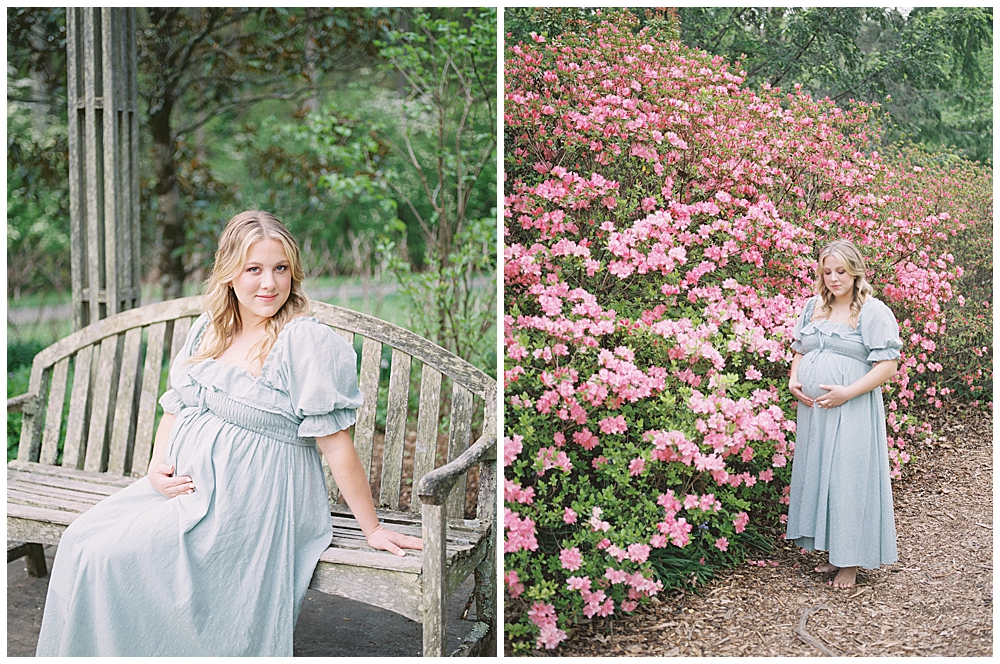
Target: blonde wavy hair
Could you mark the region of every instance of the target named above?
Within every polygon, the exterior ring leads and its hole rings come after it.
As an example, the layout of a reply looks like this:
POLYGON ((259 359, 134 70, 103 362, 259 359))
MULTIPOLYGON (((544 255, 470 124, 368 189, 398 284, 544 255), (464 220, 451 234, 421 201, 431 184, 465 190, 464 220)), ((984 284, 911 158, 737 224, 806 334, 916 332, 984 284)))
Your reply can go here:
POLYGON ((829 318, 835 297, 827 287, 823 278, 823 265, 827 257, 832 256, 836 257, 845 268, 846 272, 854 278, 854 282, 851 305, 850 326, 856 327, 863 304, 873 295, 874 289, 866 278, 866 263, 861 253, 853 243, 847 240, 836 240, 823 247, 819 254, 816 271, 817 278, 815 284, 816 290, 822 303, 817 318, 829 318))
POLYGON ((243 269, 251 246, 259 241, 273 239, 282 244, 291 271, 291 286, 288 298, 278 312, 266 321, 264 336, 250 351, 257 351, 254 359, 262 361, 272 348, 283 326, 292 318, 310 311, 311 305, 301 286, 304 276, 298 245, 285 226, 271 213, 264 211, 244 211, 229 220, 221 235, 212 273, 205 283, 204 303, 213 337, 190 358, 190 362, 197 362, 220 355, 242 329, 239 302, 230 284, 243 269))

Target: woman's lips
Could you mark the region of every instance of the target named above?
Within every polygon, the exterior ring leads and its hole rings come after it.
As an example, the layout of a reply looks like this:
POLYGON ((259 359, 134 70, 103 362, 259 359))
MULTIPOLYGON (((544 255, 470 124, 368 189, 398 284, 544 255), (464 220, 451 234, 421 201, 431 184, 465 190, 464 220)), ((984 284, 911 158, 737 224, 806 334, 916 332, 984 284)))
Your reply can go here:
POLYGON ((258 298, 266 301, 269 302, 276 298, 277 297, 276 293, 275 295, 265 296, 267 295, 259 295, 257 296, 258 298))

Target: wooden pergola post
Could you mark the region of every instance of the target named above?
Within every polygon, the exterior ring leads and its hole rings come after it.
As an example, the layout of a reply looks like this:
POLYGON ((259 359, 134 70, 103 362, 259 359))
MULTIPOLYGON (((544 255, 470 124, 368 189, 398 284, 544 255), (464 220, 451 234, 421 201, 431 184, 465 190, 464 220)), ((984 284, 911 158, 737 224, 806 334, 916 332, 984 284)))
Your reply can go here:
POLYGON ((136 17, 135 8, 70 8, 66 17, 68 74, 72 300, 74 328, 78 329, 118 312, 140 306, 140 293, 138 151, 136 17))

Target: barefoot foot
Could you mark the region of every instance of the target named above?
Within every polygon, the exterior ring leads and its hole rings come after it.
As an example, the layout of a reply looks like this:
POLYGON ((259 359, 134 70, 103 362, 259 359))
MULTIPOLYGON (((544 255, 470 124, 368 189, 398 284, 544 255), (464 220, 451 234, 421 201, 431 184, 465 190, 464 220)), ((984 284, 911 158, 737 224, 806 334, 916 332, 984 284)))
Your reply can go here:
POLYGON ((828 562, 821 564, 814 568, 814 571, 818 573, 825 573, 834 572, 840 570, 840 568, 831 564, 828 562))
POLYGON ((827 583, 836 588, 849 588, 854 587, 856 580, 856 575, 858 567, 842 567, 833 580, 827 583))

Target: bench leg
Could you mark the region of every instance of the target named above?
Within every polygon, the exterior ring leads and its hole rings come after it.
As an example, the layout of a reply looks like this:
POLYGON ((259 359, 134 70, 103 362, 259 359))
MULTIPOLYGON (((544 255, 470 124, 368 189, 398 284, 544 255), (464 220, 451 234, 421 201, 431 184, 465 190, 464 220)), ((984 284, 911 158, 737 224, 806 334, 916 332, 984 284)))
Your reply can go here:
POLYGON ((8 563, 25 556, 26 568, 29 576, 38 578, 46 576, 48 572, 44 554, 43 545, 36 543, 25 543, 8 550, 8 563))
POLYGON ((432 505, 424 503, 422 507, 423 563, 422 575, 423 595, 423 657, 441 657, 444 653, 446 633, 446 525, 444 505, 432 505))

